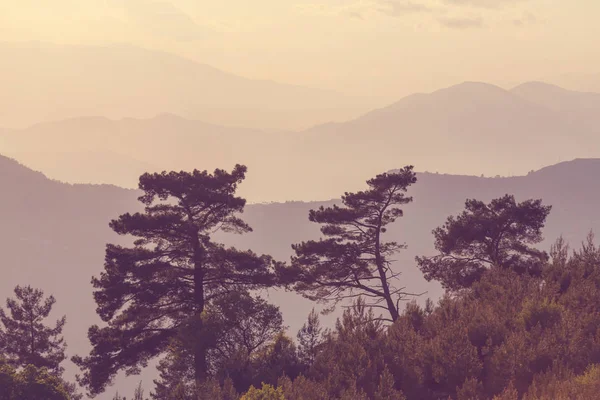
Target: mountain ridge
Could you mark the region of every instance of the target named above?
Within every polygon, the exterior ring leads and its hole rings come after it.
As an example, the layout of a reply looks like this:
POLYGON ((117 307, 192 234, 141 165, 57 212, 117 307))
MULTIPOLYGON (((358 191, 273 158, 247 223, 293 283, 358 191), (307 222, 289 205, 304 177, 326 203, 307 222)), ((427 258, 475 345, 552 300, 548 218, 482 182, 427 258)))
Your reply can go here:
POLYGON ((133 46, 82 46, 0 42, 0 83, 6 96, 0 97, 0 126, 7 128, 23 128, 38 122, 46 122, 84 115, 101 115, 114 118, 123 117, 147 118, 158 113, 169 112, 214 123, 265 129, 288 129, 296 127, 307 127, 323 122, 342 119, 367 109, 365 100, 333 91, 271 81, 250 79, 222 71, 214 67, 170 53, 133 46))

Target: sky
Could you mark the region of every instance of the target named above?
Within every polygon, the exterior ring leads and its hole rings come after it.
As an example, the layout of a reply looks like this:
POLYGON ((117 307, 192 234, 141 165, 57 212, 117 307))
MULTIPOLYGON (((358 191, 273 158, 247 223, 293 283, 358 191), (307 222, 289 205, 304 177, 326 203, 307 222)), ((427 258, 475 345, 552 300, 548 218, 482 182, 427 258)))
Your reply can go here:
POLYGON ((464 81, 483 81, 507 87, 531 80, 544 80, 581 90, 600 90, 600 53, 598 49, 600 2, 593 0, 239 0, 207 1, 203 0, 0 0, 0 39, 4 41, 41 41, 62 44, 128 44, 175 53, 241 76, 336 90, 344 93, 393 101, 413 92, 427 92, 464 81))

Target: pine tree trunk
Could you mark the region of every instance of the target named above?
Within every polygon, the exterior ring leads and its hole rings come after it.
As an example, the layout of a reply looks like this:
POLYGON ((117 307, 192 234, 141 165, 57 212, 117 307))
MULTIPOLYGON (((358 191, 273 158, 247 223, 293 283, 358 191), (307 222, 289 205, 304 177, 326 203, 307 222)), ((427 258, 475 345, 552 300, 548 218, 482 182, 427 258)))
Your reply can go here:
POLYGON ((398 319, 399 315, 398 311, 394 303, 389 289, 389 285, 383 263, 383 259, 381 255, 380 244, 380 231, 381 227, 379 227, 376 234, 375 243, 375 251, 376 265, 379 273, 385 300, 386 302, 387 308, 390 314, 391 318, 394 322, 398 319))
POLYGON ((199 238, 195 238, 194 245, 194 299, 196 307, 194 317, 196 324, 195 326, 197 330, 194 342, 194 359, 195 379, 198 384, 206 381, 207 375, 207 369, 206 350, 204 341, 202 313, 203 313, 205 304, 204 297, 204 282, 203 259, 203 250, 200 245, 199 238))

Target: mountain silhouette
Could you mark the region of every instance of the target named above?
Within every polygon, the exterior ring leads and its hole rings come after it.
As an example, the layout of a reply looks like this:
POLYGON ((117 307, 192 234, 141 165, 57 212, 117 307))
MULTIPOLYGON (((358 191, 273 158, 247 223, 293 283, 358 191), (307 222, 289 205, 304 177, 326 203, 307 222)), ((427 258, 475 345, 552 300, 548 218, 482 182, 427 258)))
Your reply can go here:
POLYGON ((529 83, 509 91, 490 84, 467 82, 428 94, 411 95, 387 107, 372 111, 356 119, 341 123, 331 123, 296 132, 266 132, 261 130, 223 126, 163 113, 149 119, 82 117, 35 125, 26 129, 0 131, 0 151, 58 180, 81 183, 112 183, 134 188, 141 171, 210 169, 239 162, 248 166, 251 174, 242 192, 252 202, 298 200, 303 201, 334 198, 344 191, 360 189, 360 183, 379 172, 412 163, 428 171, 443 171, 454 174, 514 176, 570 159, 595 157, 600 146, 600 109, 596 107, 598 94, 567 91, 550 85, 529 83))

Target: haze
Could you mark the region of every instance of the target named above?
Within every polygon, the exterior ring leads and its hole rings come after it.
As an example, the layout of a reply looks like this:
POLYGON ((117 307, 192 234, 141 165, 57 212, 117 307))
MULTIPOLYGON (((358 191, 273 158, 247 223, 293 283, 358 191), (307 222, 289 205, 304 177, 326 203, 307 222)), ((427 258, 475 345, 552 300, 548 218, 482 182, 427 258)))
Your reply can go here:
MULTIPOLYGON (((476 363, 466 368, 451 350, 473 340, 463 335, 475 312, 446 324, 439 307, 416 318, 438 328, 396 335, 409 341, 389 343, 410 355, 410 362, 394 360, 394 385, 408 394, 371 397, 401 399, 480 398, 468 391, 491 390, 482 400, 511 387, 495 381, 492 356, 543 361, 556 356, 513 352, 536 347, 554 349, 569 342, 556 371, 570 371, 575 386, 592 360, 600 361, 600 327, 598 300, 600 248, 587 244, 585 262, 565 256, 561 266, 544 256, 559 236, 576 248, 590 230, 600 230, 600 45, 600 1, 593 0, 0 0, 0 309, 17 285, 32 285, 58 300, 51 317, 67 314, 65 379, 70 382, 85 369, 104 379, 115 364, 114 388, 102 381, 100 400, 111 400, 117 391, 129 399, 140 379, 149 394, 158 375, 155 363, 166 354, 181 358, 181 382, 190 384, 208 370, 199 364, 199 346, 178 352, 161 348, 191 320, 213 307, 215 339, 225 338, 212 367, 229 377, 231 365, 255 368, 235 381, 240 393, 250 390, 250 379, 272 379, 264 365, 252 364, 276 350, 287 335, 294 340, 312 308, 322 311, 329 289, 352 287, 378 299, 394 323, 405 317, 399 298, 391 299, 390 284, 417 294, 417 303, 443 298, 449 282, 457 286, 500 265, 511 273, 512 292, 500 292, 504 276, 491 292, 489 303, 472 305, 495 330, 477 350, 459 348, 476 363), (240 349, 236 329, 262 330, 266 325, 251 310, 254 304, 223 312, 248 298, 230 297, 260 291, 270 305, 275 328, 256 347, 240 349), (529 297, 535 297, 548 313, 569 313, 551 341, 539 340, 521 330, 529 297), (449 217, 463 212, 470 198, 487 203, 502 198, 501 207, 456 222, 486 228, 474 233, 460 225, 445 247, 431 233, 449 217), (86 367, 71 355, 89 356, 93 346, 88 337, 89 326, 108 324, 116 329, 98 337, 116 358, 105 363, 102 354, 86 367), (169 203, 108 227, 111 220, 145 209, 137 199, 143 189, 147 197, 174 189, 169 203), (442 272, 432 279, 415 257, 433 256, 439 249, 463 246, 432 264, 442 272), (106 315, 133 302, 140 306, 122 318, 106 315), (103 275, 104 293, 95 297, 90 278, 103 275), (215 245, 210 241, 274 257, 259 258, 215 245), (124 366, 142 366, 142 376, 126 377, 124 366), (130 345, 147 333, 161 336, 154 342, 130 345), (118 331, 138 316, 140 331, 118 331), (143 173, 173 171, 167 178, 142 178, 143 173), (471 381, 456 372, 484 370, 471 381), (496 340, 498 332, 510 331, 514 341, 496 340), (291 246, 337 234, 336 240, 291 246), (584 298, 590 311, 584 318, 577 308, 584 298), (130 250, 132 234, 146 238, 130 250), (224 170, 208 177, 188 172, 224 170), (505 343, 517 343, 519 349, 497 349, 505 343), (547 281, 528 272, 540 267, 547 281), (394 189, 387 202, 385 190, 390 181, 394 189), (379 242, 384 237, 408 248, 379 242)), ((376 368, 389 348, 363 348, 361 340, 341 344, 366 356, 357 361, 346 349, 327 361, 318 382, 343 382, 353 374, 332 365, 376 368)), ((0 381, 18 373, 5 368, 5 357, 24 336, 0 314, 0 381)), ((522 378, 520 393, 528 389, 533 378, 508 361, 497 369, 522 378)), ((445 304, 453 307, 471 301, 468 286, 445 304)), ((324 326, 333 327, 343 308, 322 318, 324 326)), ((380 370, 355 382, 379 382, 380 370)))
POLYGON ((58 0, 48 3, 35 0, 11 1, 3 0, 0 4, 0 39, 7 41, 39 41, 78 45, 124 43, 170 52, 248 78, 270 80, 338 91, 347 94, 370 98, 373 105, 382 105, 414 92, 430 91, 464 81, 482 81, 507 87, 531 80, 543 80, 573 89, 600 90, 600 54, 597 50, 599 2, 592 0, 565 2, 542 0, 262 0, 249 2, 244 0, 211 1, 177 0, 58 0))

